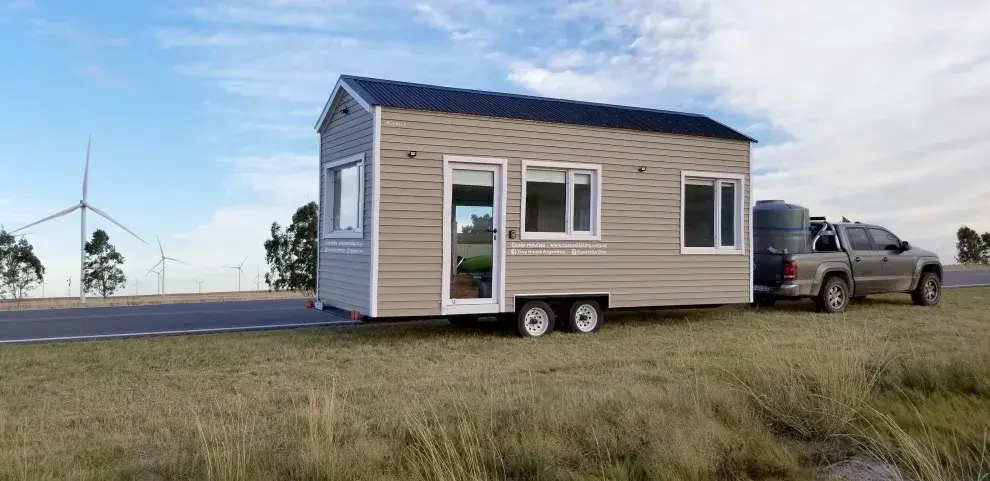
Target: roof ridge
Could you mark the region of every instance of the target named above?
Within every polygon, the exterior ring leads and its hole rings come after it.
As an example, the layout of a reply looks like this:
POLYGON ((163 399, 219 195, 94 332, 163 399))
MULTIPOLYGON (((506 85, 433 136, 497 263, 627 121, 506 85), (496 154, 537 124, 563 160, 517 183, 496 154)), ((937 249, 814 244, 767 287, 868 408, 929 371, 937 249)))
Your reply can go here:
POLYGON ((440 89, 471 93, 537 100, 558 102, 630 110, 634 110, 646 112, 688 116, 708 119, 714 121, 711 117, 703 114, 642 107, 567 99, 525 94, 518 94, 503 92, 437 85, 387 79, 342 74, 340 78, 344 80, 350 79, 364 81, 380 82, 408 86, 440 89))

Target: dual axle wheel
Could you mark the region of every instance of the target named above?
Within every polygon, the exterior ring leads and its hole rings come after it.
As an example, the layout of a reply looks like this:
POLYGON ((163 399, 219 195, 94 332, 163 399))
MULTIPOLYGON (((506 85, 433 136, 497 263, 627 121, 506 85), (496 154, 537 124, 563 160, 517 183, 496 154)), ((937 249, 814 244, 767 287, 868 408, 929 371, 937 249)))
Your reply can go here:
MULTIPOLYGON (((525 303, 516 315, 516 333, 522 337, 538 337, 552 332, 555 328, 558 320, 555 311, 548 302, 540 300, 533 300, 525 303)), ((597 301, 588 299, 573 301, 567 311, 567 318, 560 320, 565 322, 564 327, 568 332, 584 334, 596 332, 600 329, 603 321, 602 309, 597 301)))

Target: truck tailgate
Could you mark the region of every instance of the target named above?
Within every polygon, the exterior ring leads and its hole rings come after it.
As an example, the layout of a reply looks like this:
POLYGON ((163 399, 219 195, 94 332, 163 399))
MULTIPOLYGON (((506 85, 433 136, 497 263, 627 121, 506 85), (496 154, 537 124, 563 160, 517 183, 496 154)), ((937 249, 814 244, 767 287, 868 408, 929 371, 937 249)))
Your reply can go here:
POLYGON ((781 275, 785 254, 757 253, 754 256, 754 284, 773 286, 777 286, 781 284, 782 280, 782 275, 781 275))

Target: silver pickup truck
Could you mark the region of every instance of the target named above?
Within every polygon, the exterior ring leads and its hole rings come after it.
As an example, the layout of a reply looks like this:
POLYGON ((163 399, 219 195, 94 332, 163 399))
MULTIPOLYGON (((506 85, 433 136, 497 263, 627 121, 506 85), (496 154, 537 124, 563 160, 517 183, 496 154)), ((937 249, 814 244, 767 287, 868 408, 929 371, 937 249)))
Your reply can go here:
POLYGON ((845 311, 851 299, 882 293, 909 293, 915 304, 922 306, 935 306, 941 300, 942 266, 937 254, 913 246, 908 242, 902 240, 882 226, 858 223, 830 223, 820 218, 814 218, 809 227, 810 250, 803 253, 786 253, 769 246, 754 253, 754 303, 759 306, 771 306, 778 300, 812 298, 818 310, 829 313, 839 313, 845 311))

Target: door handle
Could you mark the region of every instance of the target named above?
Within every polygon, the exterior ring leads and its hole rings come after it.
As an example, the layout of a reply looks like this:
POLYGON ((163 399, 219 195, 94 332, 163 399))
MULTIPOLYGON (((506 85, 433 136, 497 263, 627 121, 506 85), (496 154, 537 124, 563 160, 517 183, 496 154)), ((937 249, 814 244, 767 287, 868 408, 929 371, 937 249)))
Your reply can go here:
POLYGON ((861 260, 861 258, 859 257, 855 257, 854 260, 856 262, 860 262, 861 260))
POLYGON ((888 256, 887 258, 886 256, 881 259, 885 262, 889 261, 888 260, 888 256))

